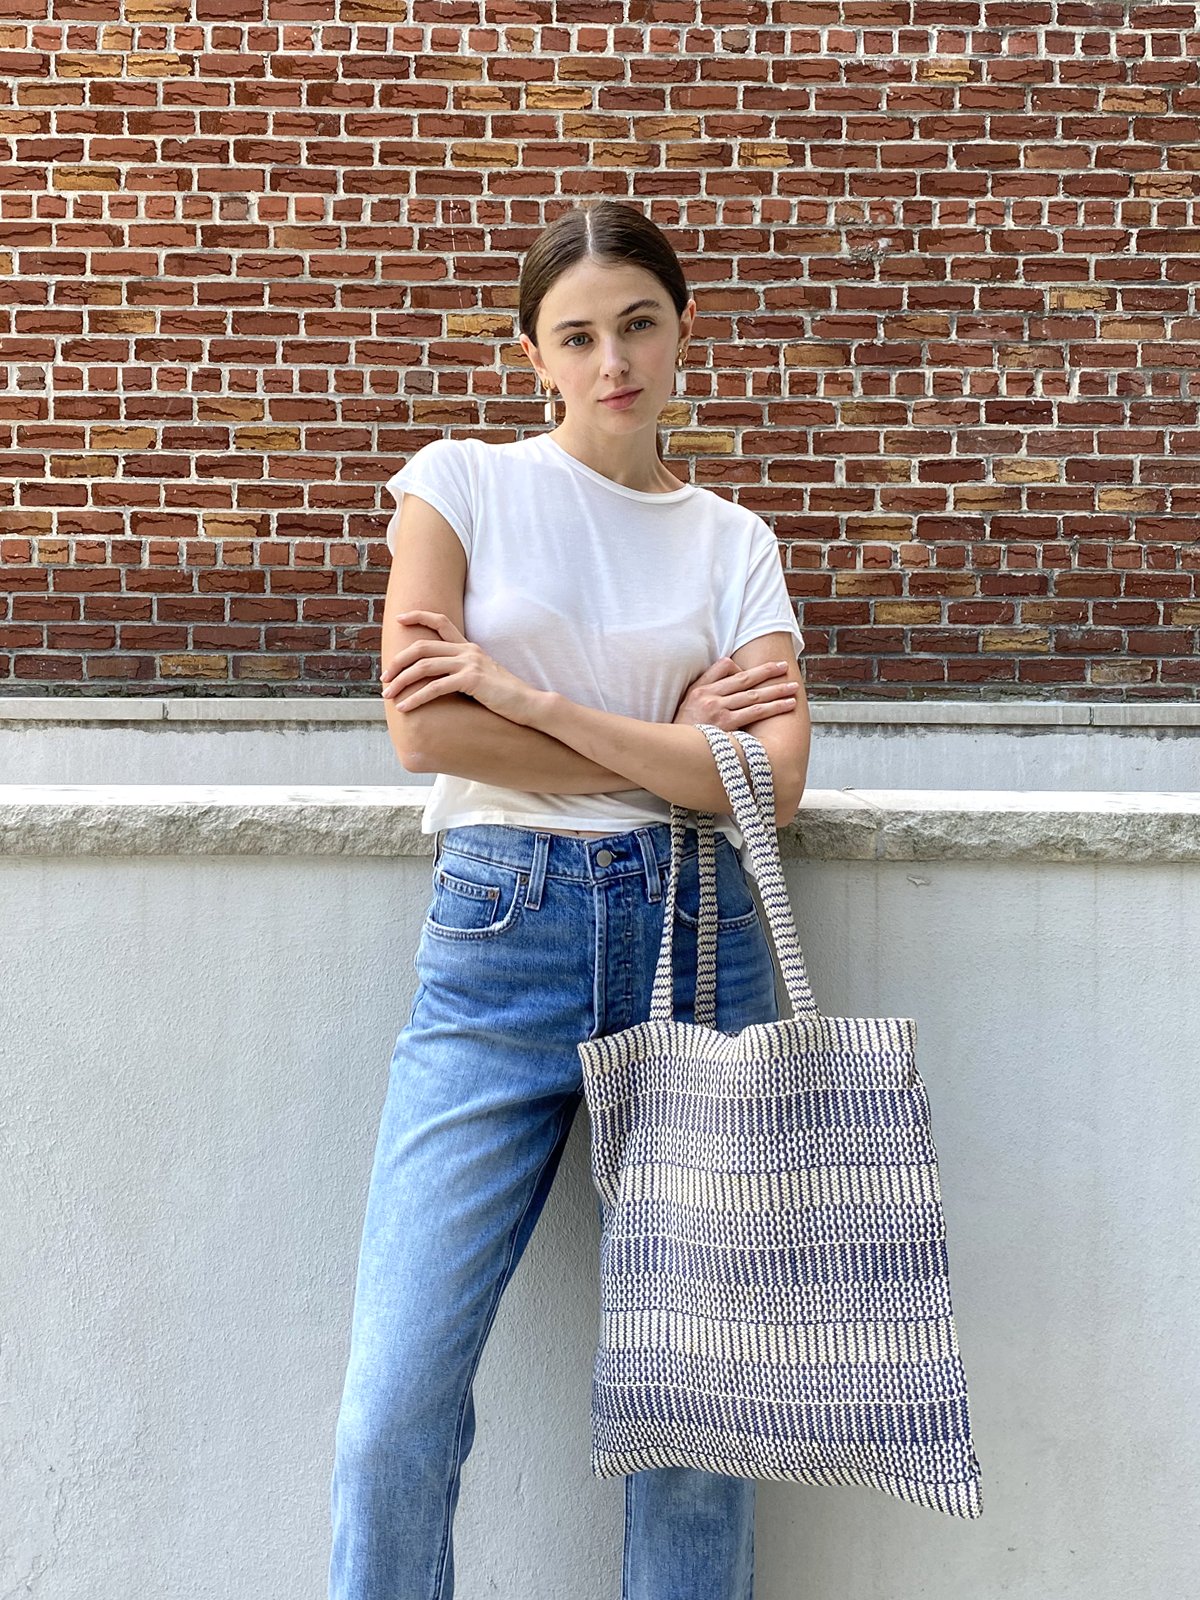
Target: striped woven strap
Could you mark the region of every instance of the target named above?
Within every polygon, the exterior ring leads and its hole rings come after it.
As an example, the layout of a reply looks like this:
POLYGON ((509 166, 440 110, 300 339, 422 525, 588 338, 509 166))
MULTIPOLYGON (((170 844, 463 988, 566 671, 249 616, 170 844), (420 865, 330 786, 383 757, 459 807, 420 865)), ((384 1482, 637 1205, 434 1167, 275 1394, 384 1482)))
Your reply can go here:
MULTIPOLYGON (((819 1015, 811 990, 780 860, 774 813, 774 786, 769 757, 760 740, 742 729, 732 734, 713 725, 699 724, 712 751, 736 820, 749 849, 770 931, 794 1017, 819 1015), (745 754, 754 788, 752 793, 733 744, 734 737, 745 754)), ((716 963, 715 827, 713 813, 697 812, 697 831, 700 850, 700 893, 695 1022, 712 1028, 715 1019, 716 963)), ((661 941, 652 994, 650 1020, 673 1020, 673 938, 678 880, 688 809, 671 803, 671 861, 661 941)))
MULTIPOLYGON (((719 913, 716 888, 715 819, 712 813, 697 812, 699 890, 699 922, 697 940, 697 971, 693 1014, 696 1024, 715 1028, 717 969, 717 928, 719 913)), ((763 816, 774 817, 773 779, 769 759, 765 764, 752 762, 750 775, 756 804, 763 816)), ((741 733, 734 730, 725 734, 745 749, 741 733)))

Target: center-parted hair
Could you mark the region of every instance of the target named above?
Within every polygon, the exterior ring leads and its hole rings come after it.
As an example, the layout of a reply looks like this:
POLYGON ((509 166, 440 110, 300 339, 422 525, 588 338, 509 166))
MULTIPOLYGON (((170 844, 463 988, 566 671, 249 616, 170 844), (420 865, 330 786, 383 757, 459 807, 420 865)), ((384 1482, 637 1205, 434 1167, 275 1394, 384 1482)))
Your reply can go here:
MULTIPOLYGON (((674 248, 660 228, 634 205, 623 201, 603 200, 585 202, 550 222, 525 253, 519 278, 518 327, 536 345, 536 326, 543 298, 560 275, 585 258, 609 265, 630 264, 644 269, 659 279, 680 316, 686 308, 691 294, 674 248)), ((657 454, 663 460, 661 431, 656 431, 657 454)))

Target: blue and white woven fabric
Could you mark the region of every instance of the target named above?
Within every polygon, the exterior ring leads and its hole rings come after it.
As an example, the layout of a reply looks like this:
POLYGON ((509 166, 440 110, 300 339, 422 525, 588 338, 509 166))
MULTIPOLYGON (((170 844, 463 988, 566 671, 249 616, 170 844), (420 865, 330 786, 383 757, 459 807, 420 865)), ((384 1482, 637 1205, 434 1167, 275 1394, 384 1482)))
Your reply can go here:
POLYGON ((824 1017, 813 1000, 780 862, 769 757, 758 738, 702 724, 748 847, 794 1015, 729 1034, 715 1030, 716 909, 712 814, 697 813, 701 884, 695 1023, 673 1017, 672 940, 686 810, 671 807, 672 857, 649 1020, 578 1045, 591 1124, 591 1173, 602 1203, 600 1332, 592 1390, 592 1471, 603 1478, 664 1466, 686 1466, 739 1477, 873 1488, 956 1517, 977 1518, 983 1506, 951 1301, 944 1219, 926 1092, 915 1062, 915 1021, 904 1017, 824 1017), (747 756, 754 795, 736 756, 734 736, 747 756))

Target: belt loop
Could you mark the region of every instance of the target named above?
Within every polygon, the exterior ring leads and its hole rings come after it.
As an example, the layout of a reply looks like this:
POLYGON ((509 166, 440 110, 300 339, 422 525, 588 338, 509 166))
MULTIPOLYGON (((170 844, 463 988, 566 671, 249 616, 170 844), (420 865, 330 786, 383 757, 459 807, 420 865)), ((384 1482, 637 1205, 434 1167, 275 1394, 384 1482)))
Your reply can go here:
POLYGON ((645 869, 648 901, 654 902, 662 898, 661 878, 652 837, 646 828, 637 828, 635 832, 642 856, 645 869))
POLYGON ((535 839, 529 876, 524 903, 526 908, 536 910, 540 908, 545 877, 550 835, 546 832, 538 831, 535 835, 535 839))

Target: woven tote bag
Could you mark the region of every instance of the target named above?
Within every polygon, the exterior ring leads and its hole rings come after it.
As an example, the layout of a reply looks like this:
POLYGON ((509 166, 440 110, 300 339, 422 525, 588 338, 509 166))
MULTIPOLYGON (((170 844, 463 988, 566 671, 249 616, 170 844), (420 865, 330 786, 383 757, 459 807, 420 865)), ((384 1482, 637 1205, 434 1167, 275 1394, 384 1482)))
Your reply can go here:
POLYGON ((694 1023, 673 1019, 672 955, 677 885, 688 811, 673 803, 663 930, 648 1020, 578 1045, 591 1124, 591 1172, 601 1202, 600 1325, 591 1396, 592 1472, 601 1479, 655 1467, 685 1466, 738 1477, 868 1487, 956 1517, 977 1518, 983 1505, 951 1300, 943 1212, 926 1092, 915 1062, 915 1021, 905 1017, 829 1017, 818 1012, 809 983, 780 862, 769 757, 757 737, 702 725, 751 856, 793 1015, 728 1033, 715 1029, 717 919, 713 814, 696 812, 700 895, 694 1023), (748 756, 753 795, 737 758, 733 736, 748 756))

